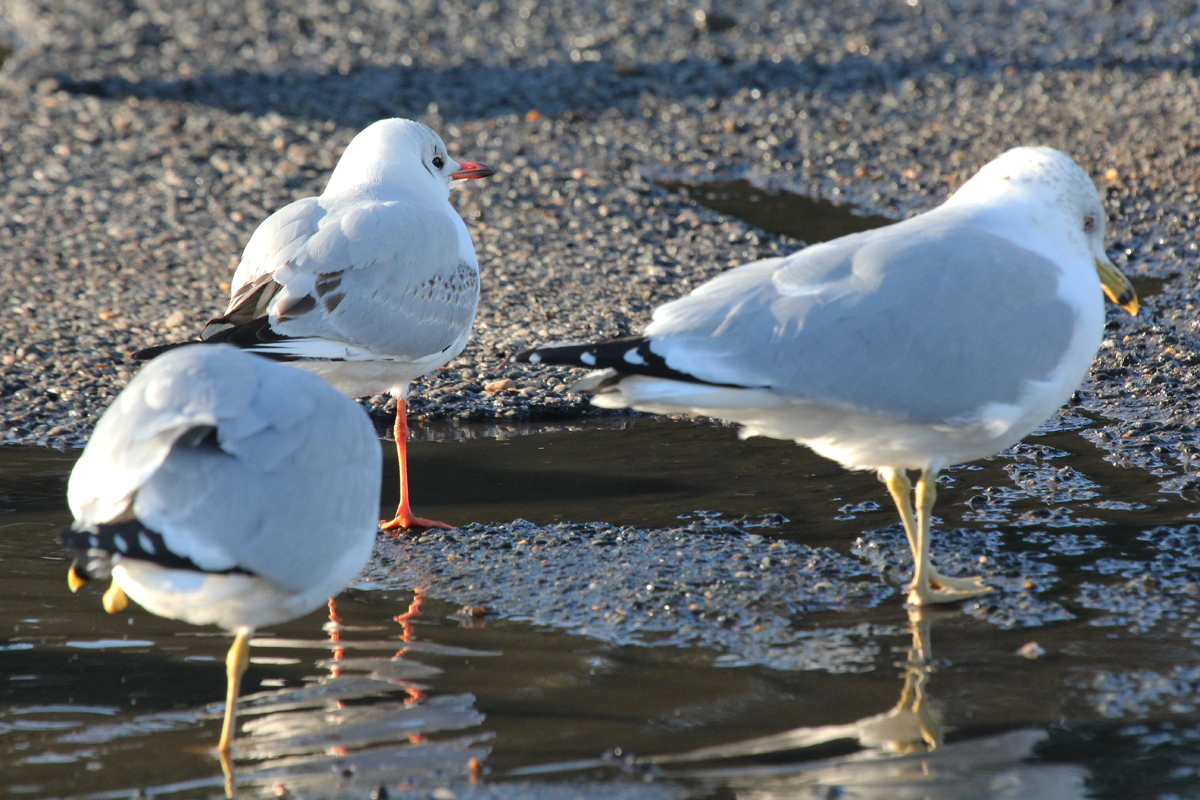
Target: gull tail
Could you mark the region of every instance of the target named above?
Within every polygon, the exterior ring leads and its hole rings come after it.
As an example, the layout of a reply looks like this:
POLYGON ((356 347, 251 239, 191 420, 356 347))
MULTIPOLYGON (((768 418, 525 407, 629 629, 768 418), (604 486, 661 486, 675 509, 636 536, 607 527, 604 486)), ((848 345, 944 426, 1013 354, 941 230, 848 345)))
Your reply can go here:
POLYGON ((596 392, 618 383, 624 377, 637 375, 691 383, 719 386, 734 386, 730 384, 714 383, 670 367, 664 358, 652 350, 653 340, 645 336, 635 336, 594 343, 569 343, 539 346, 514 355, 512 361, 536 364, 555 364, 587 367, 598 371, 586 376, 571 388, 578 392, 596 392))
POLYGON ((86 525, 76 522, 77 526, 63 530, 59 536, 60 543, 68 550, 72 558, 71 574, 81 583, 93 579, 109 579, 113 566, 123 558, 150 562, 166 568, 218 574, 253 574, 239 567, 224 569, 206 569, 198 565, 188 557, 179 555, 171 551, 163 536, 135 518, 121 523, 102 523, 86 525))

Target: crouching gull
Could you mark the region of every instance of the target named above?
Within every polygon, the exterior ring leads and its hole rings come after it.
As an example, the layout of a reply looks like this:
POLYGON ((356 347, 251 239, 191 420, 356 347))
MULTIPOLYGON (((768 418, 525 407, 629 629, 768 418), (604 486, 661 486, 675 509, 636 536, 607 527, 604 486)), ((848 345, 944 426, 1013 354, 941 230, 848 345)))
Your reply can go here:
POLYGON ((240 680, 248 662, 249 638, 255 628, 287 621, 319 608, 357 576, 371 555, 379 509, 380 445, 368 416, 358 405, 315 376, 225 346, 176 349, 147 365, 104 413, 69 479, 68 501, 76 522, 60 536, 75 558, 67 579, 73 592, 91 578, 113 579, 103 603, 110 614, 124 609, 127 596, 154 614, 199 625, 217 625, 236 633, 227 657, 228 692, 219 749, 224 765, 232 742, 240 680))

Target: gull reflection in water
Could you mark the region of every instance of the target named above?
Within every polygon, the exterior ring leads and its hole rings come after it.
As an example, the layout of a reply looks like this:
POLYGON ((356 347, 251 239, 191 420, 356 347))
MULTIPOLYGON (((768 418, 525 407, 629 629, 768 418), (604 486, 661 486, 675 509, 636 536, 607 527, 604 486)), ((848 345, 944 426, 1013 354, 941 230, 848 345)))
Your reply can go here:
POLYGON ((236 784, 304 794, 333 795, 353 785, 361 789, 385 786, 400 788, 440 785, 450 780, 477 774, 479 762, 488 755, 491 733, 479 732, 457 737, 429 739, 430 734, 466 730, 485 721, 471 694, 429 695, 427 681, 442 670, 412 659, 414 652, 446 656, 475 657, 499 654, 422 642, 414 638, 412 620, 419 614, 422 598, 418 591, 407 611, 394 619, 401 627, 400 640, 356 640, 345 635, 372 629, 344 626, 331 600, 327 642, 271 639, 253 642, 255 647, 328 648, 332 657, 317 662, 330 673, 301 688, 262 692, 246 697, 238 712, 247 718, 236 751, 236 784), (374 657, 369 651, 383 649, 396 652, 374 657))
POLYGON ((1085 770, 1077 766, 1033 762, 1033 749, 1048 736, 1042 729, 1026 729, 945 744, 942 714, 932 705, 928 689, 933 669, 929 613, 916 608, 908 610, 912 642, 904 667, 904 684, 898 703, 888 711, 846 724, 798 728, 779 734, 672 755, 640 760, 670 776, 718 783, 744 800, 825 800, 832 797, 889 800, 1068 800, 1085 797, 1085 770), (863 749, 848 756, 784 764, 727 766, 712 762, 797 751, 838 740, 856 740, 863 749), (703 762, 709 765, 702 769, 689 766, 703 762))
MULTIPOLYGON (((319 797, 386 795, 387 790, 432 790, 463 778, 476 779, 494 734, 477 729, 485 719, 471 694, 435 694, 426 682, 440 674, 440 668, 414 660, 415 655, 475 658, 500 654, 419 641, 414 635, 412 621, 420 612, 421 596, 418 592, 408 610, 394 619, 400 626, 399 642, 383 627, 345 626, 331 603, 326 639, 291 639, 264 637, 252 641, 256 653, 269 648, 330 654, 315 661, 327 673, 305 679, 305 685, 244 695, 237 706, 242 725, 230 759, 221 759, 222 775, 85 795, 76 800, 123 800, 133 795, 150 797, 224 786, 228 795, 319 797)), ((157 732, 182 730, 224 713, 223 703, 200 710, 148 714, 120 724, 101 724, 71 732, 76 743, 106 743, 157 732)), ((294 659, 258 658, 258 663, 294 663, 294 659)))

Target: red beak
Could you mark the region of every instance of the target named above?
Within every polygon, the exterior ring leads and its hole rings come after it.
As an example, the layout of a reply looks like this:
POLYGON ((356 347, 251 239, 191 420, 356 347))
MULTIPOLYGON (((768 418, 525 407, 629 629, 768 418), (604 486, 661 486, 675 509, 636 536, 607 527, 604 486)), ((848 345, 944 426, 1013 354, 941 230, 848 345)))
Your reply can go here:
POLYGON ((480 163, 459 161, 460 169, 450 174, 453 180, 473 179, 483 178, 495 175, 496 169, 480 163))

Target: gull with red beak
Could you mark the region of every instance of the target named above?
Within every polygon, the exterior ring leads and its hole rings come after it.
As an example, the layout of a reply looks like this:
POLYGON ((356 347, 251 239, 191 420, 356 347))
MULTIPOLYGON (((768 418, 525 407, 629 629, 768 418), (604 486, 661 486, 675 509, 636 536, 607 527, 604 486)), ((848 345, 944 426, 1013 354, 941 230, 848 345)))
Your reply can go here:
MULTIPOLYGON (((201 334, 201 342, 231 344, 269 358, 289 363, 319 375, 343 393, 356 398, 390 391, 397 401, 394 429, 400 469, 399 505, 394 519, 380 522, 385 530, 451 526, 412 514, 407 475, 407 395, 411 381, 448 363, 462 351, 470 336, 480 291, 478 260, 466 226, 449 201, 449 188, 455 181, 493 176, 491 166, 452 160, 442 139, 426 125, 406 119, 385 119, 368 126, 349 143, 322 194, 293 202, 268 217, 251 236, 232 281, 230 301, 223 315, 209 322, 201 334)), ((146 360, 179 344, 144 349, 135 356, 146 360)))

